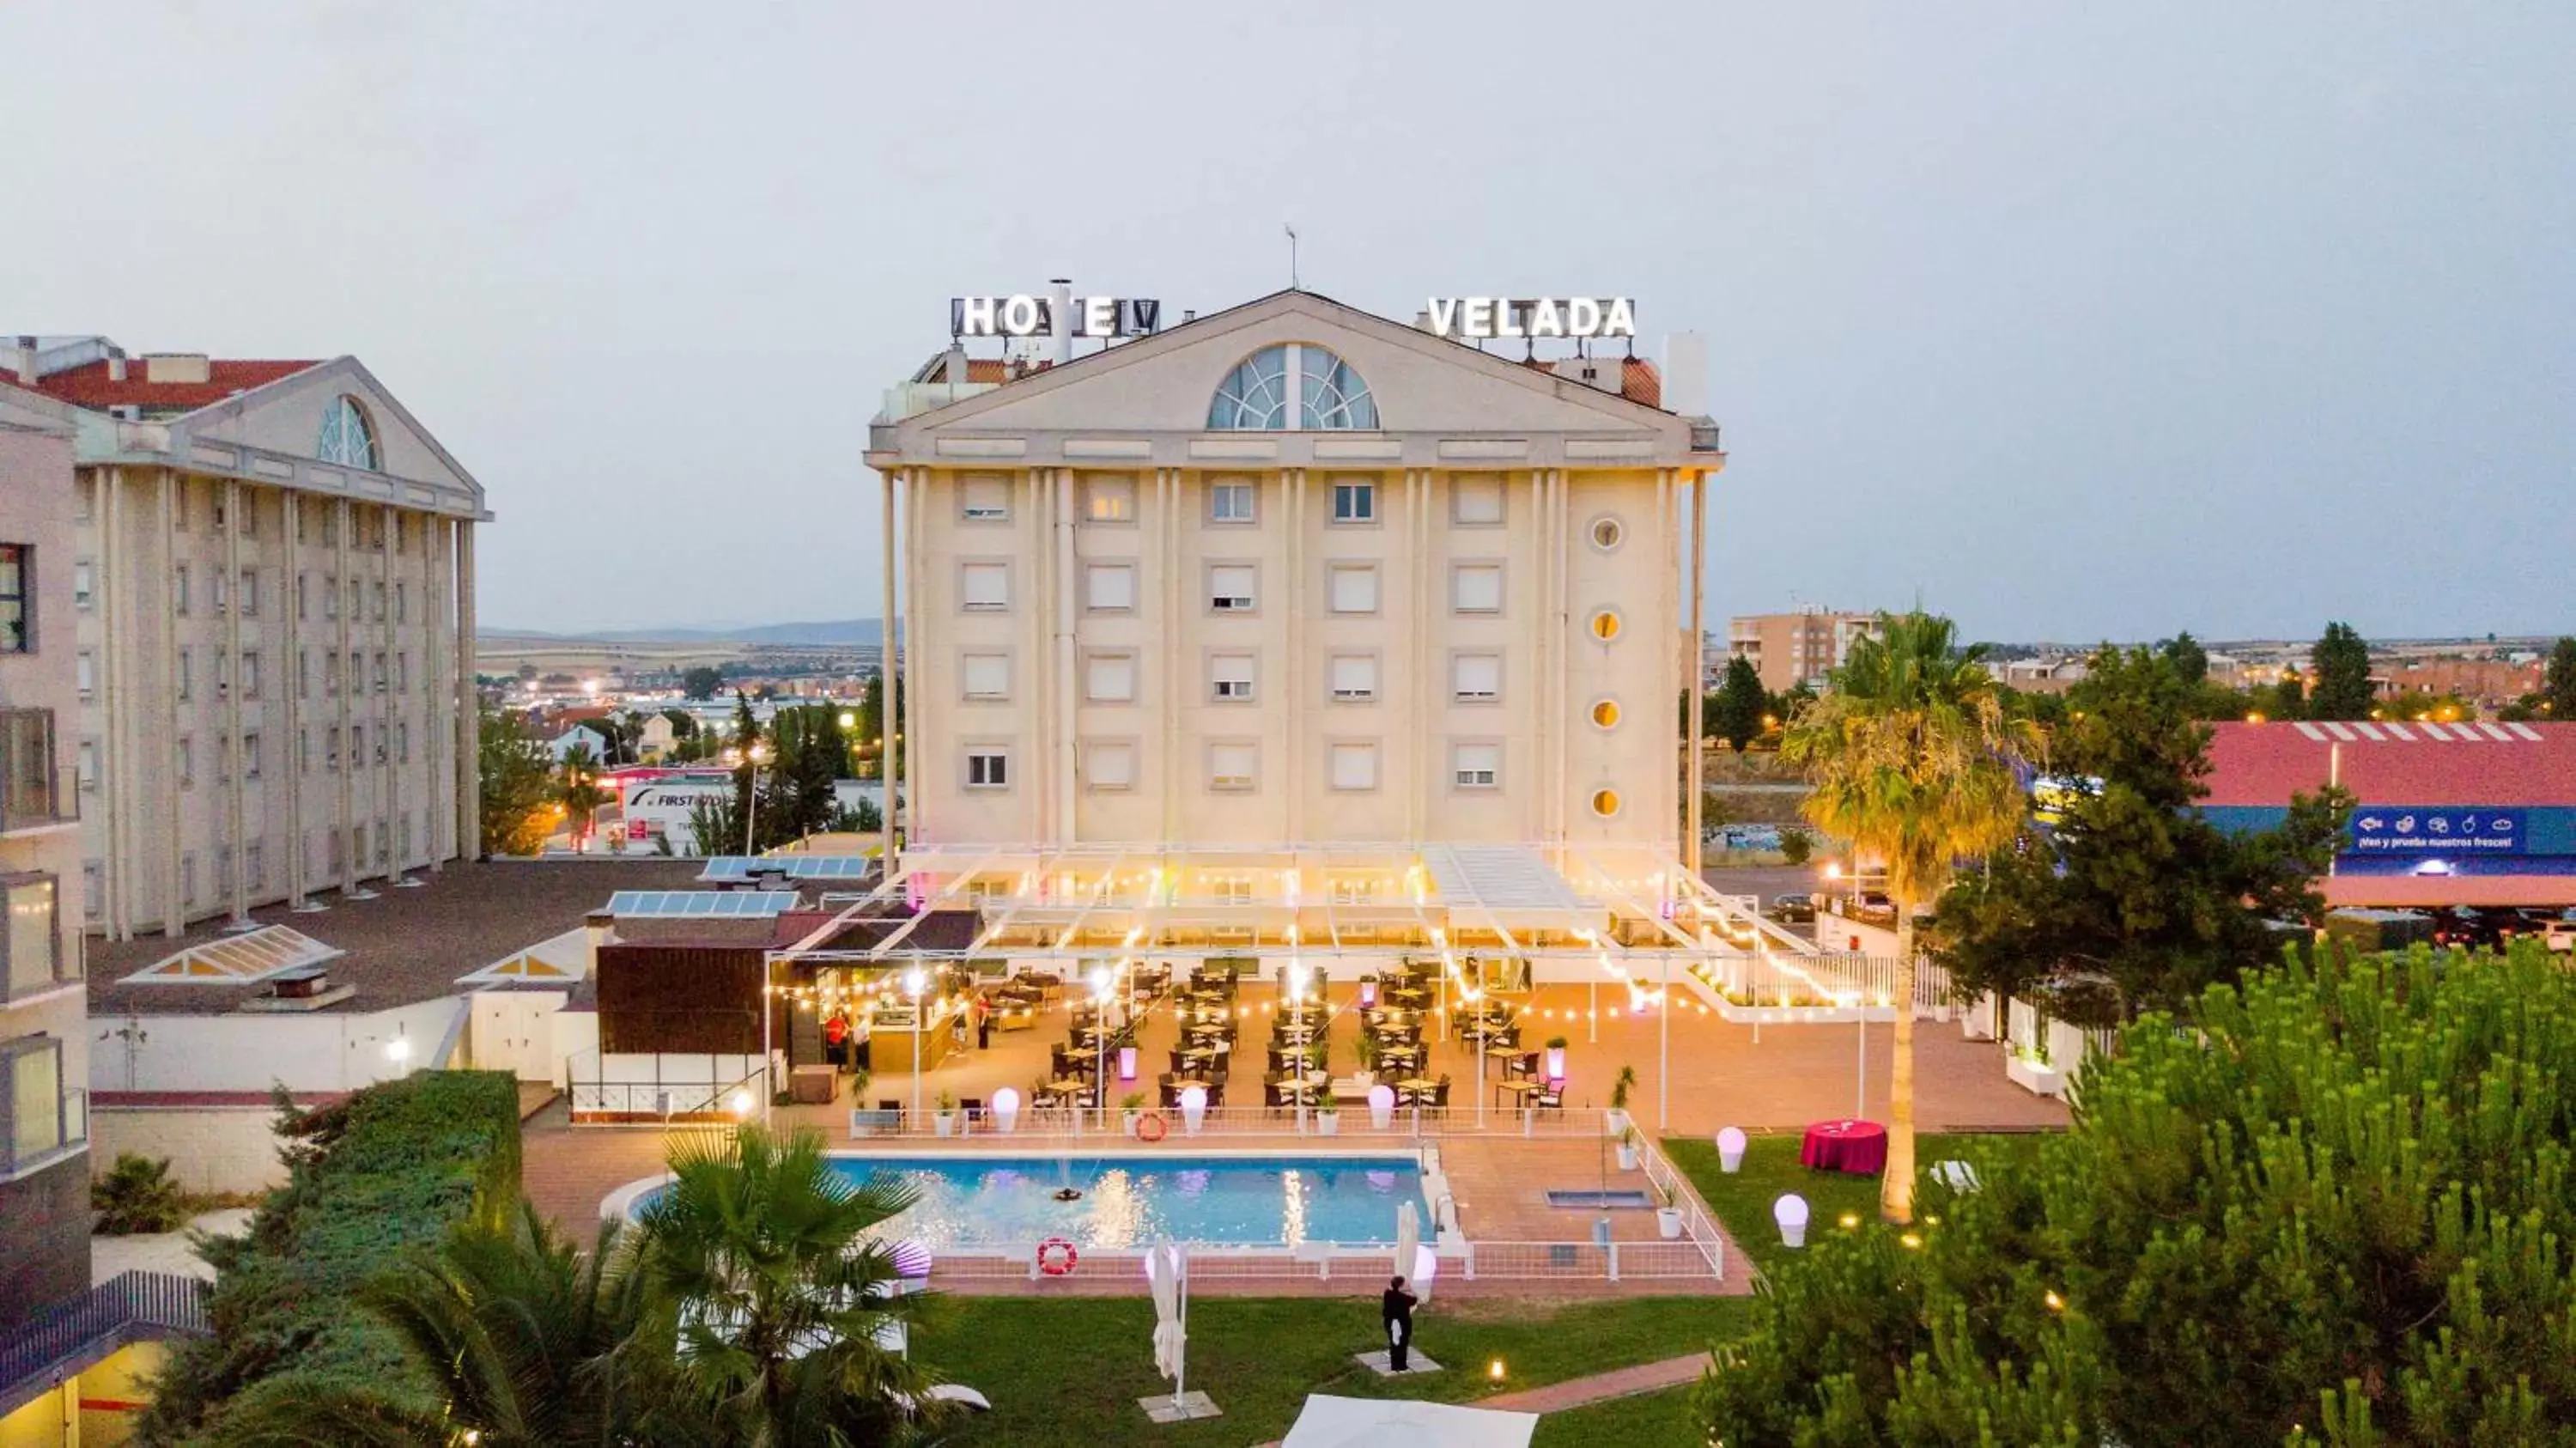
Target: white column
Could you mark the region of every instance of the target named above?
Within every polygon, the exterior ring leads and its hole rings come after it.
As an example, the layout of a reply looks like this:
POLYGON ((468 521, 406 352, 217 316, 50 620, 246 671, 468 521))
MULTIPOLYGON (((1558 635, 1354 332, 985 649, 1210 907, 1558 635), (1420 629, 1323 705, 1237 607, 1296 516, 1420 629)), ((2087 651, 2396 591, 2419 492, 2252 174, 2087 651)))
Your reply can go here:
MULTIPOLYGON (((174 937, 184 933, 186 908, 180 891, 182 858, 187 831, 183 812, 184 798, 179 767, 179 742, 185 727, 173 728, 163 744, 164 786, 162 801, 165 848, 162 905, 164 934, 174 937)), ((161 665, 163 698, 176 710, 176 679, 182 624, 170 592, 177 560, 175 536, 176 510, 180 503, 178 474, 165 467, 159 472, 158 511, 163 576, 160 582, 163 655, 161 665)), ((191 591, 211 597, 211 589, 195 590, 191 591)))
POLYGON ((928 827, 935 824, 924 796, 921 758, 928 745, 922 726, 924 714, 920 700, 921 662, 927 646, 922 628, 921 579, 926 547, 922 520, 929 479, 925 469, 911 469, 906 472, 898 501, 898 531, 903 543, 900 587, 903 617, 900 694, 903 711, 899 739, 902 787, 907 803, 904 819, 906 842, 918 845, 926 840, 928 827))
POLYGON ((283 774, 287 844, 284 862, 289 905, 302 906, 308 890, 302 778, 304 757, 300 745, 304 724, 302 689, 308 676, 299 610, 310 592, 303 587, 302 554, 302 496, 296 492, 282 490, 283 518, 281 534, 286 565, 281 572, 284 651, 280 680, 283 702, 283 774))
MULTIPOLYGON (((1293 721, 1306 715, 1311 705, 1305 693, 1306 613, 1308 595, 1307 500, 1306 474, 1303 468, 1286 468, 1279 473, 1289 521, 1286 539, 1285 617, 1281 632, 1284 641, 1281 695, 1261 704, 1266 713, 1293 721)), ((1276 763, 1284 783, 1284 839, 1292 845, 1304 843, 1307 738, 1292 726, 1281 735, 1284 758, 1276 763)))
POLYGON ((897 791, 894 786, 895 735, 898 716, 895 663, 897 651, 896 576, 896 481, 892 470, 879 472, 881 499, 880 680, 879 780, 883 794, 880 847, 886 879, 891 879, 895 861, 897 791))
POLYGON ((1049 596, 1054 643, 1055 681, 1049 705, 1056 723, 1050 752, 1049 789, 1055 808, 1054 837, 1059 844, 1071 844, 1076 835, 1074 775, 1076 704, 1079 688, 1077 664, 1077 612, 1078 563, 1076 558, 1074 476, 1070 468, 1053 469, 1056 505, 1054 551, 1056 570, 1049 596))
POLYGON ((481 856, 479 749, 479 694, 474 681, 476 618, 473 523, 461 518, 456 522, 456 598, 457 804, 460 857, 471 859, 481 856))
POLYGON ((248 900, 245 805, 248 758, 242 753, 241 702, 248 682, 244 674, 241 618, 251 596, 242 587, 240 539, 243 527, 243 490, 237 480, 225 480, 224 491, 226 596, 231 600, 225 618, 225 648, 229 660, 217 677, 230 677, 224 700, 225 737, 217 743, 216 760, 231 759, 222 786, 226 808, 225 833, 230 862, 226 904, 229 916, 236 921, 247 918, 248 900))
MULTIPOLYGON (((333 713, 342 747, 341 770, 332 784, 334 811, 341 847, 341 862, 335 886, 345 895, 355 891, 359 870, 354 832, 353 783, 349 775, 358 767, 351 737, 353 724, 352 696, 364 688, 363 676, 351 679, 345 669, 333 713)), ((363 606, 363 589, 354 605, 349 598, 354 575, 349 548, 356 515, 346 499, 333 499, 333 557, 336 574, 331 583, 338 626, 331 631, 338 665, 347 665, 354 625, 351 615, 363 606)), ((330 751, 325 751, 326 773, 330 751)))
POLYGON ((1185 484, 1180 468, 1157 469, 1158 496, 1162 507, 1162 530, 1158 540, 1163 565, 1159 582, 1160 614, 1154 625, 1161 642, 1158 688, 1162 743, 1154 769, 1161 802, 1159 835, 1166 855, 1178 835, 1180 802, 1190 777, 1181 757, 1180 711, 1185 689, 1180 648, 1186 583, 1181 576, 1181 540, 1184 528, 1185 484))
POLYGON ((124 533, 123 468, 110 466, 96 472, 100 494, 94 506, 99 528, 98 589, 101 602, 101 636, 105 651, 99 681, 101 734, 100 795, 104 819, 105 933, 112 940, 131 939, 131 868, 126 857, 124 819, 127 797, 122 778, 128 760, 120 726, 126 712, 125 679, 128 631, 125 574, 129 561, 124 533))
POLYGON ((1691 475, 1689 599, 1685 659, 1691 704, 1686 729, 1688 769, 1686 864, 1693 886, 1701 880, 1705 759, 1702 727, 1705 699, 1705 671, 1702 659, 1706 540, 1705 525, 1706 493, 1705 473, 1696 471, 1691 475))

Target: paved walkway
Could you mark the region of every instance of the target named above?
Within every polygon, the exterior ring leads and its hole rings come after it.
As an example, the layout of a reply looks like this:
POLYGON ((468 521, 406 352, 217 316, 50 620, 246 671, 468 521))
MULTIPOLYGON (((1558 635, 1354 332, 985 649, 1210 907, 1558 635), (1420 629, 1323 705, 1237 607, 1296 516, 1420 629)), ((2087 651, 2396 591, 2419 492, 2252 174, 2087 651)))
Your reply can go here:
POLYGON ((1710 1364, 1708 1355, 1701 1352, 1472 1401, 1464 1406, 1541 1413, 1555 1412, 1619 1398, 1681 1386, 1697 1381, 1710 1364))

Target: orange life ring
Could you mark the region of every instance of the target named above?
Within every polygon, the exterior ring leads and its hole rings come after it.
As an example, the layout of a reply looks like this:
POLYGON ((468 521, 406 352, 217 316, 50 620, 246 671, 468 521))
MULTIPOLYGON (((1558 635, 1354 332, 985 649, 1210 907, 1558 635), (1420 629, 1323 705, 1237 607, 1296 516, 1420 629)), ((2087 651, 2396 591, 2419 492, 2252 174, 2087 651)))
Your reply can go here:
POLYGON ((1148 1110, 1139 1116, 1135 1133, 1138 1139, 1147 1142, 1158 1142, 1166 1136, 1168 1129, 1167 1121, 1159 1111, 1148 1110))
POLYGON ((1044 1275, 1056 1277, 1067 1276, 1073 1272, 1078 1262, 1078 1254, 1074 1244, 1067 1239, 1058 1237, 1048 1239, 1039 1245, 1036 1255, 1037 1266, 1044 1275))

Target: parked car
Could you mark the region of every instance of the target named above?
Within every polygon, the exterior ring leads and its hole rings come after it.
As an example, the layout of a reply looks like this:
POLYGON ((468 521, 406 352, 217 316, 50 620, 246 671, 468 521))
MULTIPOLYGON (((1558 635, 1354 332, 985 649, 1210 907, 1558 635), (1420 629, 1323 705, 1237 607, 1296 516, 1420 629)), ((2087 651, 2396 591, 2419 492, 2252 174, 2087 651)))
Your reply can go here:
POLYGON ((2511 911, 2455 906, 2433 911, 2433 941, 2439 947, 2454 949, 2501 949, 2510 934, 2525 923, 2511 911))
POLYGON ((1852 915, 1863 923, 1877 925, 1893 929, 1897 922, 1897 911, 1893 900, 1884 893, 1873 891, 1861 894, 1852 915))
POLYGON ((1815 898, 1811 893, 1799 892, 1782 894, 1775 896, 1767 913, 1772 919, 1786 923, 1811 923, 1816 916, 1815 898))

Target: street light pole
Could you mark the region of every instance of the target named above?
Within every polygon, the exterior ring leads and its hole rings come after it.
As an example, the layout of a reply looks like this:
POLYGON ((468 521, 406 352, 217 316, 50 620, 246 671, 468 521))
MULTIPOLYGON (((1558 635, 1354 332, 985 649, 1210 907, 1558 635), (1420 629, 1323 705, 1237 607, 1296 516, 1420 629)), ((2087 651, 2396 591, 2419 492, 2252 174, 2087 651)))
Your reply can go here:
POLYGON ((921 1055, 922 1035, 922 1000, 925 981, 922 970, 916 965, 908 970, 904 978, 905 988, 912 1002, 912 1023, 914 1042, 912 1069, 912 1116, 914 1129, 918 1128, 921 1112, 921 1080, 923 1073, 923 1063, 921 1055))

